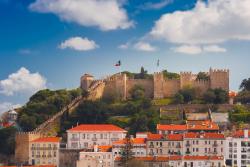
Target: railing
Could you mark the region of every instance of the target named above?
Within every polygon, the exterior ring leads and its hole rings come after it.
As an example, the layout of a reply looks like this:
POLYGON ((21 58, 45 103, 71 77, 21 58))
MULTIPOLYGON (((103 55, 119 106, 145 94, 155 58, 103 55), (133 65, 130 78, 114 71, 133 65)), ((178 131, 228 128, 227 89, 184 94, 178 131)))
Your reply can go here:
POLYGON ((97 138, 92 138, 92 141, 97 141, 97 138))
POLYGON ((211 146, 216 147, 219 145, 216 143, 215 143, 211 146))
POLYGON ((190 147, 191 146, 190 143, 186 143, 186 147, 190 147))

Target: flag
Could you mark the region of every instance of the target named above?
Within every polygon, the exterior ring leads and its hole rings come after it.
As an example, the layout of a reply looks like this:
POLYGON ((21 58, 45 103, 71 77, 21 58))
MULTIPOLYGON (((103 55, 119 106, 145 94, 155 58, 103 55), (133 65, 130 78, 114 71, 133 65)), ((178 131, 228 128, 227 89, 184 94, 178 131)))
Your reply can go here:
POLYGON ((157 63, 157 67, 159 67, 160 61, 158 58, 157 63))
POLYGON ((121 66, 121 61, 120 60, 114 65, 117 66, 121 66))

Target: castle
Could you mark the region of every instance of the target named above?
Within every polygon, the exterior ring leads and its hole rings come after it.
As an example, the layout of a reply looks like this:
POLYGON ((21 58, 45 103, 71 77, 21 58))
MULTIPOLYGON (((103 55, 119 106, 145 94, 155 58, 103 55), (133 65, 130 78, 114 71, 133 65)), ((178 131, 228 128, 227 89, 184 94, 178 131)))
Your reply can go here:
MULTIPOLYGON (((192 72, 180 72, 180 78, 176 79, 169 79, 165 78, 162 72, 158 72, 154 73, 152 79, 138 79, 130 78, 125 74, 116 74, 112 76, 108 77, 104 80, 105 84, 104 90, 102 90, 102 96, 109 95, 109 94, 114 93, 123 99, 127 99, 130 98, 130 91, 135 85, 139 85, 144 88, 146 97, 157 99, 171 97, 175 95, 179 90, 187 86, 193 87, 193 88, 197 89, 200 94, 202 94, 209 89, 221 88, 229 92, 229 69, 214 69, 210 68, 209 72, 205 72, 209 76, 209 80, 197 80, 197 74, 193 74, 192 72)), ((90 74, 86 74, 81 77, 81 82, 80 87, 85 90, 88 90, 90 86, 94 84, 96 81, 93 76, 89 75, 90 74)))

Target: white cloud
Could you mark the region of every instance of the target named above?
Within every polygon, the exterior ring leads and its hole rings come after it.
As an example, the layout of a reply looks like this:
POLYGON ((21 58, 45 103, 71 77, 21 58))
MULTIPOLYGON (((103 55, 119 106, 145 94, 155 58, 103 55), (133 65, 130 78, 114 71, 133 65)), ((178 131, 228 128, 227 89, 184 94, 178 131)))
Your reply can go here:
POLYGON ((146 3, 142 6, 139 8, 146 10, 154 9, 155 10, 160 9, 172 3, 174 1, 172 0, 161 0, 160 2, 156 3, 148 2, 146 3))
POLYGON ((0 93, 5 95, 9 96, 13 95, 17 93, 30 94, 32 94, 39 90, 46 88, 46 79, 38 73, 30 73, 30 71, 23 67, 16 72, 9 75, 7 79, 1 80, 0 81, 0 93))
POLYGON ((202 48, 198 46, 192 45, 184 45, 174 48, 173 49, 174 51, 180 53, 189 54, 193 55, 202 53, 202 48))
POLYGON ((175 51, 174 52, 180 53, 193 55, 209 52, 215 52, 213 53, 218 52, 216 53, 222 52, 220 53, 226 52, 226 49, 221 47, 217 45, 207 45, 203 46, 197 45, 183 45, 179 46, 171 49, 175 51))
POLYGON ((150 44, 145 42, 139 42, 135 44, 134 47, 136 50, 150 52, 156 51, 156 48, 150 44))
POLYGON ((130 45, 130 43, 128 41, 127 43, 119 45, 118 48, 121 49, 128 49, 130 45))
POLYGON ((14 109, 20 107, 22 106, 19 104, 13 104, 9 102, 2 102, 4 103, 0 103, 0 116, 1 118, 1 114, 11 109, 14 109))
POLYGON ((166 14, 162 15, 160 19, 156 22, 150 33, 154 38, 163 39, 167 41, 172 43, 187 44, 215 44, 224 42, 230 40, 250 40, 250 0, 208 0, 208 2, 198 1, 196 5, 192 10, 184 11, 175 11, 174 13, 166 14))
POLYGON ((96 41, 90 40, 87 38, 75 37, 74 37, 67 39, 67 40, 62 43, 61 43, 59 47, 62 49, 70 48, 78 51, 83 51, 92 50, 99 47, 95 42, 96 41))
POLYGON ((62 20, 69 22, 74 22, 80 25, 85 26, 96 26, 105 31, 109 30, 122 29, 126 29, 133 26, 133 22, 129 20, 126 11, 122 7, 123 4, 122 1, 116 0, 37 0, 29 6, 30 10, 39 12, 44 13, 52 13, 58 16, 62 20))
POLYGON ((204 46, 203 49, 205 52, 225 52, 228 51, 224 48, 220 47, 217 45, 207 45, 209 46, 204 46))

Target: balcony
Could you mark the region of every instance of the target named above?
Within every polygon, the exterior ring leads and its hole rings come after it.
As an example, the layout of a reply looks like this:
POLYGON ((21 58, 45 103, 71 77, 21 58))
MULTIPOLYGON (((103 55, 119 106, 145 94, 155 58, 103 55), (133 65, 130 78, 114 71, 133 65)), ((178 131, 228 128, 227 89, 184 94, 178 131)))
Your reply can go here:
POLYGON ((41 156, 40 155, 36 155, 36 158, 40 158, 41 156))
POLYGON ((149 145, 149 148, 154 148, 154 145, 149 145))
POLYGON ((79 138, 70 138, 71 141, 79 141, 79 138))
POLYGON ((191 152, 190 151, 186 151, 185 154, 190 154, 191 152))
POLYGON ((111 138, 111 141, 118 141, 120 139, 118 138, 111 138))
POLYGON ((92 138, 92 141, 97 141, 97 138, 92 138))
POLYGON ((216 143, 215 143, 211 146, 216 147, 219 145, 216 143))
POLYGON ((176 148, 181 148, 181 145, 176 145, 176 148))
POLYGON ((47 157, 45 156, 47 155, 42 155, 43 158, 47 157))

